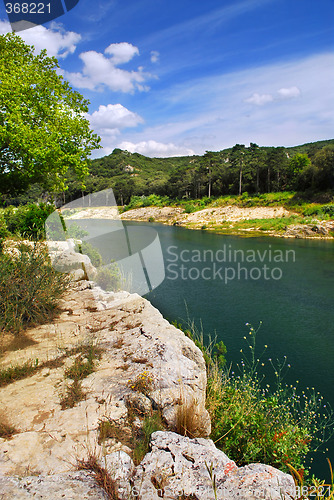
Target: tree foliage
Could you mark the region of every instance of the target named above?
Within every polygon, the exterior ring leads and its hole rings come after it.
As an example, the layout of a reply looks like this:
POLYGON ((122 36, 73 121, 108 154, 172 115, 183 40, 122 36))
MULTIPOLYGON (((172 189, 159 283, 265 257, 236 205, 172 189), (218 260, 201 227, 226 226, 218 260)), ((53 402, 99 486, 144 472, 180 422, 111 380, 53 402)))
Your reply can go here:
POLYGON ((90 130, 89 123, 84 114, 88 112, 88 102, 57 73, 58 65, 56 58, 48 57, 44 49, 39 55, 34 55, 34 47, 26 45, 19 36, 11 33, 0 37, 0 192, 5 193, 22 192, 34 183, 38 183, 48 190, 64 190, 66 186, 66 173, 70 169, 79 181, 83 181, 88 172, 87 161, 91 151, 99 147, 99 137, 90 130))

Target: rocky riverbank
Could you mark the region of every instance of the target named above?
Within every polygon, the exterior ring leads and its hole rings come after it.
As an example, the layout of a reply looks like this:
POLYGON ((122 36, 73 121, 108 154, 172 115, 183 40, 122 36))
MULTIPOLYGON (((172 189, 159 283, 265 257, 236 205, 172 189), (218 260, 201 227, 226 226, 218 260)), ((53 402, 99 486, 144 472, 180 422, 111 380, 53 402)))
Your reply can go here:
MULTIPOLYGON (((182 207, 156 207, 152 206, 134 209, 123 212, 120 216, 122 220, 132 221, 153 222, 184 227, 191 229, 199 229, 231 234, 236 234, 244 236, 257 236, 261 235, 291 238, 333 239, 334 229, 334 220, 328 220, 312 219, 310 223, 294 224, 291 220, 299 215, 282 207, 240 207, 231 205, 222 207, 207 208, 191 213, 186 213, 182 207), (275 222, 278 218, 282 220, 281 228, 277 230, 275 222), (268 227, 264 229, 262 224, 265 220, 268 227), (246 227, 239 224, 247 222, 246 227)), ((87 219, 91 218, 110 219, 117 217, 117 211, 111 207, 87 208, 71 215, 69 219, 87 219)))
POLYGON ((149 302, 137 295, 124 292, 105 292, 91 282, 81 281, 73 285, 60 304, 60 313, 54 322, 27 330, 21 346, 14 346, 10 335, 2 338, 1 367, 3 371, 13 366, 32 366, 32 370, 19 380, 1 384, 1 419, 14 429, 10 436, 0 439, 0 497, 7 500, 31 498, 52 499, 107 499, 105 492, 94 481, 94 472, 77 470, 77 464, 93 454, 115 483, 119 499, 136 498, 150 500, 164 497, 177 500, 184 493, 184 498, 215 499, 214 487, 220 499, 292 498, 294 487, 292 477, 266 465, 257 464, 239 468, 208 439, 210 432, 210 418, 205 408, 206 370, 202 353, 184 333, 168 323, 149 302), (145 419, 156 413, 161 414, 165 428, 151 436, 150 450, 137 465, 133 462, 136 439, 141 434, 145 419), (192 438, 180 436, 180 415, 191 412, 192 438), (72 387, 78 370, 82 376, 80 380, 81 397, 77 400, 68 399, 68 388, 72 387), (91 361, 90 352, 95 353, 93 370, 86 369, 91 361))

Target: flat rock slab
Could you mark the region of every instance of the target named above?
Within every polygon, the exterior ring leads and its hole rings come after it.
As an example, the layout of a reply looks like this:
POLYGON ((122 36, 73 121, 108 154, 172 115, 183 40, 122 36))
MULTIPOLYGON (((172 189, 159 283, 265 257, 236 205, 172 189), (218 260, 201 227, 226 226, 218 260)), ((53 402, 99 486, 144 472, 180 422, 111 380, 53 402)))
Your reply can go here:
POLYGON ((63 474, 48 476, 31 476, 22 478, 14 477, 0 477, 0 500, 24 500, 28 499, 49 500, 107 500, 108 498, 104 490, 97 485, 95 480, 89 472, 82 471, 70 472, 63 474))
MULTIPOLYGON (((35 343, 17 351, 7 353, 2 360, 2 368, 23 364, 28 361, 38 364, 39 369, 32 375, 0 388, 1 413, 17 431, 10 440, 0 439, 0 471, 5 475, 52 474, 69 471, 76 462, 76 458, 82 458, 90 445, 96 448, 98 454, 102 453, 102 447, 98 442, 99 421, 107 419, 122 431, 126 431, 129 404, 144 414, 149 414, 153 408, 159 408, 172 430, 176 425, 177 409, 182 401, 191 403, 197 413, 199 427, 205 436, 210 434, 210 419, 205 407, 206 373, 204 360, 201 352, 185 334, 168 323, 148 301, 135 294, 105 292, 88 282, 81 282, 70 291, 61 303, 62 312, 52 324, 30 329, 26 333, 35 343), (75 404, 73 408, 62 409, 60 403, 61 397, 69 380, 64 377, 65 369, 72 365, 77 355, 65 355, 71 350, 93 344, 102 349, 101 359, 95 363, 95 371, 82 380, 82 387, 86 394, 85 399, 75 404), (151 381, 145 395, 137 390, 136 381, 144 379, 151 381)), ((129 452, 129 442, 125 445, 121 438, 109 439, 103 448, 103 454, 121 449, 129 452)))

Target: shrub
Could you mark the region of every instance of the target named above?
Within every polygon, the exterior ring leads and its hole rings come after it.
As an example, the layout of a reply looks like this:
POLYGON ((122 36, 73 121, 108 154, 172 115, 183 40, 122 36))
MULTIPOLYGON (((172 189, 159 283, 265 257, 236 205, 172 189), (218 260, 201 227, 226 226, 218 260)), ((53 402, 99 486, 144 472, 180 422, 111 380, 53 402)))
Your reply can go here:
POLYGON ((287 367, 286 358, 276 366, 269 360, 275 372, 276 382, 275 388, 271 389, 269 385, 263 385, 263 379, 258 372, 261 357, 255 353, 256 331, 250 326, 250 341, 246 338, 251 355, 249 360, 246 355, 241 363, 239 375, 225 369, 222 374, 217 366, 212 366, 208 376, 207 397, 207 407, 212 419, 212 438, 217 446, 239 465, 255 462, 263 462, 289 473, 289 465, 304 473, 306 456, 330 438, 333 432, 333 412, 330 407, 325 405, 322 397, 313 391, 299 393, 295 387, 282 384, 282 377, 287 367), (323 436, 319 438, 319 430, 323 436))
POLYGON ((141 195, 143 196, 132 196, 129 204, 124 207, 123 211, 126 211, 132 209, 144 207, 153 206, 161 207, 170 205, 171 201, 168 196, 161 196, 153 194, 148 196, 141 195))
POLYGON ((51 319, 57 308, 57 302, 64 292, 69 282, 68 277, 54 270, 50 262, 47 250, 42 244, 37 243, 32 246, 20 244, 17 248, 17 255, 0 254, 0 331, 11 331, 15 333, 21 331, 27 326, 41 324, 51 319))
POLYGON ((196 211, 196 207, 192 204, 186 204, 184 208, 184 212, 187 213, 192 213, 196 211))
POLYGON ((75 251, 88 256, 91 262, 94 267, 98 267, 102 265, 103 261, 102 257, 96 248, 89 243, 84 241, 80 244, 76 246, 75 251))
POLYGON ((72 224, 65 227, 66 235, 67 238, 81 239, 82 238, 89 235, 89 232, 80 227, 77 223, 72 223, 72 224))
POLYGON ((135 464, 138 465, 149 451, 149 444, 152 433, 159 431, 164 429, 164 426, 161 415, 158 411, 154 411, 150 416, 145 417, 143 423, 140 435, 135 441, 135 444, 133 452, 133 459, 135 464))
POLYGON ((94 279, 98 286, 102 288, 107 291, 115 291, 119 290, 122 284, 122 279, 120 271, 118 266, 116 262, 112 262, 109 266, 105 266, 102 268, 98 269, 96 275, 94 279))
POLYGON ((38 205, 32 203, 30 204, 24 205, 17 208, 12 207, 8 207, 3 210, 3 215, 6 222, 7 228, 10 233, 24 238, 35 239, 45 239, 45 222, 49 215, 54 212, 55 208, 53 205, 42 203, 38 205))
POLYGON ((5 238, 8 234, 8 230, 5 218, 3 212, 0 212, 0 239, 5 238))
POLYGON ((106 468, 102 467, 99 458, 93 452, 89 452, 86 460, 78 459, 77 462, 77 466, 78 470, 86 470, 92 473, 94 478, 96 482, 104 491, 107 499, 111 500, 115 500, 119 499, 118 491, 118 487, 116 481, 112 478, 110 474, 106 468))
POLYGON ((128 381, 128 385, 132 390, 143 393, 144 395, 148 395, 152 390, 153 386, 153 380, 149 373, 147 371, 143 371, 142 373, 137 376, 134 380, 130 380, 128 381))

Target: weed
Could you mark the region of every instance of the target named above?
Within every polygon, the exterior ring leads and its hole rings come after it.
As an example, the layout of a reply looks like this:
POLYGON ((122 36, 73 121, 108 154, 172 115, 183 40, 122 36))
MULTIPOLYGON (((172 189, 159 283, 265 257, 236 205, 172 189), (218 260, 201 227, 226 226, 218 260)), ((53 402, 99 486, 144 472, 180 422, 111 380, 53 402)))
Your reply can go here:
POLYGON ((67 384, 64 392, 61 397, 60 402, 61 409, 64 410, 69 408, 73 408, 77 402, 84 400, 86 396, 86 392, 82 388, 81 381, 75 378, 71 384, 67 384))
POLYGON ((222 374, 219 369, 212 369, 209 373, 207 391, 207 407, 212 420, 212 437, 217 446, 239 465, 255 462, 267 463, 288 473, 290 464, 298 470, 304 470, 305 458, 311 449, 315 450, 333 434, 333 412, 330 407, 323 404, 323 399, 320 394, 311 391, 299 393, 295 387, 285 385, 281 382, 288 367, 285 360, 274 365, 276 384, 273 389, 264 383, 258 372, 261 365, 261 357, 255 353, 255 342, 256 332, 249 324, 249 342, 246 336, 250 357, 245 355, 239 367, 239 375, 225 369, 222 374), (322 437, 317 436, 320 430, 324 433, 322 437))
POLYGON ((102 354, 103 350, 92 343, 87 343, 89 344, 81 345, 73 350, 77 353, 79 350, 79 354, 70 368, 65 369, 64 377, 73 379, 73 383, 67 383, 64 391, 61 396, 60 403, 62 410, 74 407, 76 403, 86 398, 86 393, 82 388, 81 381, 95 370, 95 363, 96 359, 100 359, 102 354))
POLYGON ((196 411, 197 403, 195 400, 190 400, 192 401, 180 403, 177 408, 176 419, 176 432, 181 435, 190 437, 191 438, 199 437, 203 437, 204 435, 198 415, 196 411))
POLYGON ((121 273, 119 267, 116 262, 112 262, 108 265, 98 269, 94 279, 98 286, 107 291, 116 291, 120 290, 123 283, 121 273))
POLYGON ((12 437, 14 434, 18 432, 13 426, 8 423, 6 417, 0 413, 0 438, 8 439, 12 437))
POLYGON ((138 465, 142 460, 149 450, 149 443, 151 435, 155 432, 164 429, 165 427, 163 423, 162 417, 159 411, 154 411, 152 414, 144 418, 142 429, 139 435, 135 440, 135 444, 133 452, 133 458, 135 465, 138 465))
POLYGON ((152 378, 147 371, 143 371, 142 373, 137 376, 134 380, 128 380, 128 385, 131 389, 135 391, 140 392, 146 395, 152 390, 153 386, 153 380, 152 378))
POLYGON ((95 361, 101 358, 102 350, 93 344, 88 344, 80 347, 80 353, 73 363, 73 365, 65 370, 65 377, 78 380, 81 380, 91 374, 95 369, 95 361))
POLYGON ((119 498, 118 493, 117 483, 112 478, 106 469, 100 465, 99 461, 96 455, 90 452, 86 460, 77 460, 77 466, 78 470, 86 470, 92 472, 94 476, 96 483, 104 490, 106 494, 108 499, 112 500, 116 500, 119 498))
POLYGON ((300 472, 290 465, 289 464, 289 468, 295 483, 296 492, 298 496, 296 500, 302 500, 311 498, 317 500, 334 500, 334 476, 331 461, 327 459, 330 471, 330 478, 331 476, 330 484, 325 484, 325 482, 319 480, 313 476, 311 480, 305 485, 303 476, 300 472))
POLYGON ((7 368, 0 370, 0 387, 5 386, 16 381, 30 376, 37 372, 40 368, 38 365, 38 359, 36 359, 34 363, 32 361, 28 361, 21 366, 11 366, 7 368))
POLYGON ((216 475, 214 472, 213 464, 211 463, 209 467, 206 461, 205 464, 205 465, 211 481, 215 497, 215 500, 217 500, 217 490, 216 479, 216 475))

